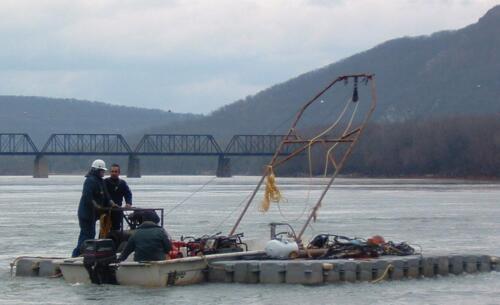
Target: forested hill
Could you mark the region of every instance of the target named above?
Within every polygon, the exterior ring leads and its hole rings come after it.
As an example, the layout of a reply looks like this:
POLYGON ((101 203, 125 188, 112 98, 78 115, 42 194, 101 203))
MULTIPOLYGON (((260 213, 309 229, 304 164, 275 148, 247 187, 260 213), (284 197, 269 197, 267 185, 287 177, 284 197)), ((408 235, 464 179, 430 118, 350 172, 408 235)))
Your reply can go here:
MULTIPOLYGON (((371 49, 320 69, 307 73, 221 108, 208 115, 188 124, 179 124, 166 126, 160 131, 197 132, 212 133, 220 136, 241 133, 267 133, 274 130, 277 123, 281 122, 297 110, 299 105, 315 94, 320 88, 339 75, 360 72, 376 73, 377 89, 379 100, 374 119, 379 122, 396 122, 428 118, 433 119, 451 115, 475 115, 500 113, 500 6, 495 6, 476 23, 459 30, 438 32, 429 36, 399 38, 381 44, 371 49)), ((362 34, 357 38, 362 39, 362 34)))
POLYGON ((110 133, 133 134, 155 126, 168 124, 197 116, 185 114, 177 114, 159 110, 110 105, 105 103, 84 101, 71 99, 59 99, 39 97, 19 96, 0 96, 0 132, 28 133, 37 143, 44 142, 50 133, 110 133))

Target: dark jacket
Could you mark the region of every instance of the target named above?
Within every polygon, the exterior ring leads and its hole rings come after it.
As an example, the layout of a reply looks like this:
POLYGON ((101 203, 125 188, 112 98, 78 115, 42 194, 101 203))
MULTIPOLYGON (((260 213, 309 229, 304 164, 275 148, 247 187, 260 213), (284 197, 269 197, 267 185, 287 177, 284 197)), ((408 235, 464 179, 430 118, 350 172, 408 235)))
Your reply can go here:
POLYGON ((134 261, 156 261, 165 260, 165 256, 171 249, 171 243, 165 230, 161 227, 150 221, 146 221, 137 228, 137 229, 129 239, 125 247, 120 256, 121 261, 125 260, 130 254, 135 251, 134 257, 134 261))
POLYGON ((121 206, 124 198, 126 204, 132 204, 132 193, 128 185, 125 180, 119 179, 113 179, 109 177, 104 180, 108 193, 115 204, 121 206))
POLYGON ((111 205, 109 196, 105 187, 103 179, 99 177, 97 172, 90 171, 86 178, 83 187, 82 194, 79 205, 78 210, 78 215, 79 219, 86 221, 95 221, 98 216, 94 207, 93 200, 99 205, 104 207, 108 207, 111 205))

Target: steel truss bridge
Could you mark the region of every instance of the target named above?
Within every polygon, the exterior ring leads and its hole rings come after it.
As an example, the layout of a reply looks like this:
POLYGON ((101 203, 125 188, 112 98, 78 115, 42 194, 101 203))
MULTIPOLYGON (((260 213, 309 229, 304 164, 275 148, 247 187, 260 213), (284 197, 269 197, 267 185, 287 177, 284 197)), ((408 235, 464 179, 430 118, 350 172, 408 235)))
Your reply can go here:
MULTIPOLYGON (((35 156, 34 177, 40 178, 48 177, 48 167, 47 156, 83 156, 87 155, 98 156, 129 156, 127 177, 141 177, 139 156, 211 156, 218 157, 218 165, 216 173, 218 177, 224 177, 231 176, 230 163, 230 157, 265 156, 273 156, 284 135, 234 135, 223 150, 212 135, 200 134, 145 134, 133 149, 121 134, 52 134, 40 150, 34 143, 30 136, 25 133, 0 133, 0 156, 35 156)), ((294 149, 294 145, 288 145, 282 154, 290 153, 294 149)))

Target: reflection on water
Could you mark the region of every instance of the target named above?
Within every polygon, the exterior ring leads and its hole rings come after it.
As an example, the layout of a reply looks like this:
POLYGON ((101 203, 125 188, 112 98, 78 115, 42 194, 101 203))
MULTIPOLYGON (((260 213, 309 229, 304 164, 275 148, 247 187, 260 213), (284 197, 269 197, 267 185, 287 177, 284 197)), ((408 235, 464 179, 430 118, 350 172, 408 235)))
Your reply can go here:
MULTIPOLYGON (((82 285, 70 285, 59 279, 9 278, 9 262, 18 255, 40 255, 67 256, 75 245, 78 229, 76 214, 83 177, 69 176, 54 176, 48 179, 33 179, 29 177, 0 177, 0 300, 0 304, 151 304, 188 302, 192 304, 232 304, 243 301, 248 304, 289 304, 294 303, 347 304, 499 304, 497 295, 500 290, 500 273, 496 273, 384 283, 378 285, 362 284, 327 285, 323 286, 207 284, 171 289, 148 289, 132 287, 82 285)), ((317 221, 308 228, 308 236, 324 232, 363 237, 379 234, 389 239, 419 244, 426 251, 475 252, 500 255, 500 203, 500 185, 495 183, 473 183, 465 181, 447 180, 340 179, 336 185, 327 195, 317 221)), ((162 176, 127 179, 134 193, 134 205, 142 207, 159 207, 171 212, 166 215, 166 230, 175 237, 229 231, 250 192, 257 181, 258 177, 240 177, 216 179, 177 208, 172 209, 213 177, 187 176, 182 177, 162 176)), ((278 178, 278 183, 286 200, 279 205, 273 205, 266 215, 258 211, 259 200, 250 208, 239 229, 250 240, 260 240, 268 237, 268 222, 289 220, 298 231, 326 179, 278 178)))

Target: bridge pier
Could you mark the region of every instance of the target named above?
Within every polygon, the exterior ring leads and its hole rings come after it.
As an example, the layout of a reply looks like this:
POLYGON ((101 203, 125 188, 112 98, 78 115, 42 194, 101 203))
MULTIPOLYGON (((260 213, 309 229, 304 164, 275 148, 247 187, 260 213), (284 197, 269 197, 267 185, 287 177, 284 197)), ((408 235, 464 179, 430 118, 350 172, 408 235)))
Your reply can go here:
POLYGON ((47 157, 42 155, 36 155, 34 162, 34 168, 33 177, 36 178, 48 178, 48 164, 47 157))
POLYGON ((140 159, 135 155, 129 155, 128 164, 127 177, 130 178, 139 178, 141 177, 140 166, 140 159))
POLYGON ((216 174, 217 177, 231 177, 231 171, 230 158, 227 158, 223 156, 225 155, 220 155, 218 159, 218 164, 216 174))

